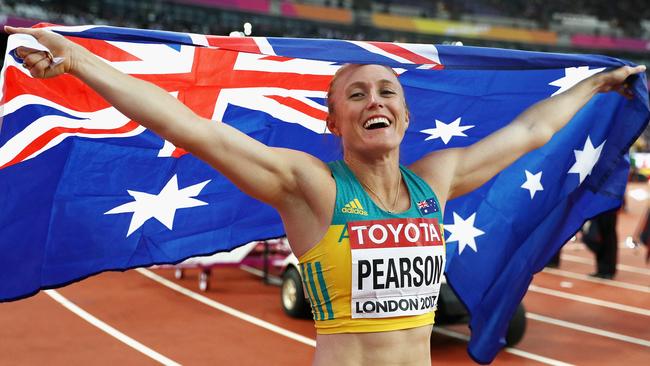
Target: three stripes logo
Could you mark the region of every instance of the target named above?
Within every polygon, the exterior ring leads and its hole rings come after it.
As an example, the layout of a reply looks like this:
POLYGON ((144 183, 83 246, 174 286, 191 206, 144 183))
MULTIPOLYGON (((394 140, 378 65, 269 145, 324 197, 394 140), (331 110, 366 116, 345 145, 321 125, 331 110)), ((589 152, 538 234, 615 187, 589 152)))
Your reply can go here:
POLYGON ((364 210, 364 209, 357 197, 344 206, 342 209, 343 214, 344 213, 357 214, 359 215, 368 216, 368 212, 364 210))

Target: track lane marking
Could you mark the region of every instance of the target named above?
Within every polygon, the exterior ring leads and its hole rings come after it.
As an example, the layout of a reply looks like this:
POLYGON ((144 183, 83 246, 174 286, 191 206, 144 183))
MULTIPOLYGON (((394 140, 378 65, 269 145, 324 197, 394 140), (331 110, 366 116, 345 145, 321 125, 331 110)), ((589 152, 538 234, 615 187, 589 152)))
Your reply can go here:
POLYGON ((546 288, 531 284, 528 289, 530 291, 571 300, 612 309, 636 314, 650 317, 650 310, 603 300, 601 300, 585 296, 573 294, 551 289, 546 288))
MULTIPOLYGON (((317 345, 315 340, 290 331, 235 309, 204 296, 177 284, 147 269, 141 268, 137 268, 135 271, 171 289, 209 306, 253 324, 308 345, 314 347, 317 345)), ((520 357, 529 359, 555 366, 573 366, 573 365, 518 349, 507 347, 503 349, 509 353, 514 354, 520 357)), ((469 337, 447 329, 439 328, 434 326, 433 330, 441 334, 467 341, 469 337)))
MULTIPOLYGON (((557 366, 573 366, 573 364, 566 363, 561 361, 542 356, 518 349, 510 347, 505 347, 502 351, 516 355, 520 357, 529 359, 543 363, 548 365, 557 366)), ((433 326, 433 332, 434 332, 457 339, 469 342, 470 337, 464 334, 451 330, 441 327, 433 326)))
MULTIPOLYGON (((596 261, 578 256, 567 254, 561 254, 560 260, 565 260, 578 263, 585 264, 594 265, 596 261)), ((650 270, 622 264, 617 264, 617 270, 635 273, 638 274, 646 275, 650 276, 650 270)))
POLYGON ((116 329, 84 310, 66 298, 58 292, 54 290, 44 290, 45 293, 57 302, 75 314, 101 330, 132 348, 155 360, 164 365, 177 366, 182 365, 166 357, 116 329))
POLYGON ((160 276, 149 270, 142 268, 137 268, 135 271, 171 289, 202 303, 215 309, 221 311, 245 321, 276 333, 297 341, 304 344, 314 347, 316 346, 316 341, 312 339, 280 327, 268 322, 235 309, 192 291, 160 276))
POLYGON ((580 280, 612 286, 645 293, 650 293, 650 286, 637 285, 619 281, 594 278, 590 276, 569 271, 551 268, 545 268, 542 272, 554 275, 566 277, 580 280))
POLYGON ((588 333, 621 341, 635 344, 650 348, 650 341, 613 332, 607 331, 600 329, 566 321, 545 316, 538 314, 526 312, 526 318, 550 324, 583 332, 588 333))

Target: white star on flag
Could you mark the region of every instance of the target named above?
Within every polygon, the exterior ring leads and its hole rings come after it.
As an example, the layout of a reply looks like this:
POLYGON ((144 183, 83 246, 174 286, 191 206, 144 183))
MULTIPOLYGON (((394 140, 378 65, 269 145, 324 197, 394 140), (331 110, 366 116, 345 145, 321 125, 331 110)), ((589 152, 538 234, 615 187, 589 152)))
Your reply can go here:
POLYGON ((544 190, 542 184, 541 186, 541 181, 542 171, 538 172, 540 173, 533 174, 527 170, 525 170, 526 180, 520 187, 529 190, 530 196, 532 200, 536 192, 544 190))
POLYGON ((597 147, 595 149, 588 135, 583 150, 574 150, 576 161, 567 173, 575 173, 579 175, 580 185, 584 180, 592 172, 593 168, 599 159, 602 149, 605 143, 605 141, 597 147))
POLYGON ((135 200, 121 205, 106 212, 105 214, 133 213, 127 235, 127 237, 144 224, 149 218, 154 218, 171 230, 173 229, 173 222, 176 211, 181 208, 189 208, 198 206, 207 205, 207 203, 190 197, 196 197, 210 180, 205 181, 179 190, 177 178, 175 174, 163 188, 159 194, 151 194, 144 192, 126 190, 135 200))
POLYGON ((464 137, 468 137, 463 131, 467 130, 474 127, 474 125, 460 126, 461 118, 459 116, 456 120, 448 124, 445 123, 439 120, 435 120, 436 126, 435 128, 422 130, 420 132, 427 134, 431 134, 424 141, 430 140, 435 138, 439 138, 446 144, 450 141, 452 137, 457 136, 464 137))
POLYGON ((461 218, 455 211, 453 214, 454 224, 450 224, 444 225, 444 229, 452 234, 447 238, 447 242, 458 241, 459 247, 458 245, 459 254, 461 254, 466 246, 469 246, 475 252, 477 252, 475 238, 484 234, 484 232, 474 226, 476 216, 476 212, 466 219, 461 218))
POLYGON ((605 70, 605 68, 599 68, 590 70, 588 66, 583 66, 579 67, 573 67, 565 68, 565 76, 548 84, 554 86, 561 88, 554 93, 553 92, 552 96, 559 94, 569 89, 581 81, 601 71, 605 70))

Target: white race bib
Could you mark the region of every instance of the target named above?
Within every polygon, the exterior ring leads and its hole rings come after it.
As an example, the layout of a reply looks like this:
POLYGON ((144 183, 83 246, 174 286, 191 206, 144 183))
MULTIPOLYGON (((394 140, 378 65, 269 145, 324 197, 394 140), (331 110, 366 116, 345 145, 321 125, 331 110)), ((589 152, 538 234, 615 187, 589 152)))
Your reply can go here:
POLYGON ((441 278, 444 272, 445 254, 443 236, 437 219, 425 218, 407 218, 348 222, 348 232, 351 250, 352 266, 351 318, 378 318, 417 315, 430 312, 435 309, 440 288, 441 278))

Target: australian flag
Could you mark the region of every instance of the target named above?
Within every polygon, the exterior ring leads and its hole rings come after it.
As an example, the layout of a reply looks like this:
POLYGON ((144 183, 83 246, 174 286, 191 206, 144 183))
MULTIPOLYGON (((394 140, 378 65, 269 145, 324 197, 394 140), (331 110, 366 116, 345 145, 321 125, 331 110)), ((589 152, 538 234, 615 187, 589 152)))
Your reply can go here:
MULTIPOLYGON (((273 209, 245 195, 215 170, 124 116, 80 81, 68 75, 46 80, 33 79, 9 52, 19 46, 18 39, 10 35, 2 73, 0 147, 0 301, 18 299, 104 271, 178 262, 191 256, 227 251, 253 240, 283 236, 281 219, 273 209)), ((434 150, 468 146, 508 123, 533 103, 560 93, 593 74, 630 63, 610 57, 540 53, 475 47, 353 41, 254 37, 238 38, 97 26, 48 27, 83 46, 119 70, 160 86, 200 115, 229 124, 267 145, 302 150, 328 162, 341 157, 340 144, 326 129, 326 88, 333 74, 343 63, 374 63, 392 66, 403 84, 412 120, 401 147, 401 163, 408 164, 434 150)), ((647 124, 649 116, 647 81, 643 74, 631 81, 635 97, 629 100, 615 93, 598 94, 545 146, 527 154, 477 190, 446 204, 444 219, 448 254, 447 279, 471 314, 470 355, 479 362, 490 362, 504 343, 507 324, 535 274, 585 220, 621 204, 629 166, 625 153, 647 124)), ((427 199, 421 209, 437 209, 427 199)))
POLYGON ((418 202, 417 205, 419 210, 422 215, 425 215, 437 212, 439 211, 437 203, 435 199, 433 198, 429 198, 425 200, 418 202))

